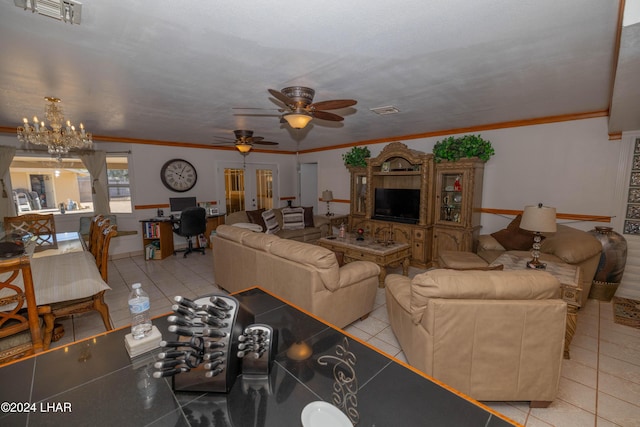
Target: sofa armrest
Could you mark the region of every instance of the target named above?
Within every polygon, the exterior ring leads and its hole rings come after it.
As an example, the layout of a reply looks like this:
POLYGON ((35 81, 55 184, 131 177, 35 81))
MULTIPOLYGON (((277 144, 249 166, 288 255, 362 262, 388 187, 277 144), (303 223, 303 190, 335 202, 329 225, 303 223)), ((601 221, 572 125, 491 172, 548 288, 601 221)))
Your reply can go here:
POLYGON ((369 278, 374 277, 377 279, 380 272, 380 267, 375 263, 368 261, 355 261, 343 265, 339 270, 339 288, 343 288, 360 282, 369 278))
POLYGON ((496 250, 507 251, 492 235, 487 234, 485 235, 480 235, 478 238, 478 251, 482 250, 486 251, 491 250, 496 250))
POLYGON ((330 225, 330 221, 328 217, 323 215, 314 215, 313 218, 314 223, 314 227, 319 228, 321 232, 321 237, 324 237, 328 235, 330 233, 328 233, 330 225))

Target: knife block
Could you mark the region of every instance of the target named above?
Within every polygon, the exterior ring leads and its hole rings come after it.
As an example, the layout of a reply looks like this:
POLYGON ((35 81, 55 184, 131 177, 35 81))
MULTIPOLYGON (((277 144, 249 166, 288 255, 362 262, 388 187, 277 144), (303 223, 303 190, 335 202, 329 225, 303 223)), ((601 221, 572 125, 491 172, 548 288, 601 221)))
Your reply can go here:
MULTIPOLYGON (((214 294, 193 301, 200 306, 211 305, 209 297, 215 297, 221 300, 229 307, 226 311, 227 316, 224 320, 227 326, 215 328, 225 333, 225 337, 202 337, 203 348, 200 352, 201 359, 197 366, 188 371, 177 374, 172 377, 172 386, 174 391, 228 392, 233 385, 241 369, 240 361, 237 356, 239 339, 246 327, 253 322, 253 316, 234 298, 228 295, 214 294), (212 369, 205 369, 207 355, 222 351, 224 355, 217 359, 222 361, 216 369, 222 368, 221 372, 211 377, 212 369), (207 349, 207 343, 213 343, 224 346, 207 349)), ((212 326, 191 326, 194 337, 202 336, 202 331, 212 326)), ((184 340, 185 336, 178 336, 177 340, 184 340)))

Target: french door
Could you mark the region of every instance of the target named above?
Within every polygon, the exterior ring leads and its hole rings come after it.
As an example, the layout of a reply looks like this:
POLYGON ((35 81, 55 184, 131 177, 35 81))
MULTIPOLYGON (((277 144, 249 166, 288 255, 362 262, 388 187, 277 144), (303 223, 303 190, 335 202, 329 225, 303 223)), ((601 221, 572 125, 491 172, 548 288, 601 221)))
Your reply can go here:
POLYGON ((262 208, 269 209, 273 208, 274 204, 274 200, 277 200, 277 170, 276 165, 258 164, 224 163, 218 168, 219 178, 218 182, 223 183, 223 188, 219 189, 220 193, 225 195, 225 201, 226 213, 230 213, 243 210, 254 210, 262 208))

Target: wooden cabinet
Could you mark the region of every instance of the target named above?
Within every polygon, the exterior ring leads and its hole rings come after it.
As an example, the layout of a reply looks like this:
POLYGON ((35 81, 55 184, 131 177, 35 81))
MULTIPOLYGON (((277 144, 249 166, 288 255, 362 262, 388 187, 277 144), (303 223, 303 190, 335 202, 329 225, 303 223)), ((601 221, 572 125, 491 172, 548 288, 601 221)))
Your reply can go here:
MULTIPOLYGON (((423 268, 431 267, 437 259, 440 250, 472 251, 480 229, 480 210, 482 198, 484 163, 477 159, 465 159, 454 162, 435 163, 432 155, 408 148, 405 144, 394 142, 386 146, 377 157, 368 159, 366 168, 349 167, 351 200, 349 230, 365 229, 365 235, 375 239, 409 243, 411 247, 411 265, 423 268), (418 199, 415 206, 405 211, 398 211, 392 206, 389 213, 376 207, 376 195, 386 190, 400 190, 399 194, 418 199)), ((402 205, 408 200, 400 199, 402 205)))
POLYGON ((475 251, 474 244, 477 239, 480 228, 480 209, 482 201, 484 162, 478 159, 462 159, 455 162, 449 162, 445 161, 435 164, 435 183, 433 257, 434 261, 437 260, 439 252, 444 250, 475 251))
POLYGON ((367 212, 367 167, 360 167, 348 166, 350 173, 350 214, 352 218, 359 218, 361 219, 365 217, 367 212))
POLYGON ((145 253, 145 259, 163 259, 174 253, 172 221, 141 221, 142 226, 143 246, 145 253))

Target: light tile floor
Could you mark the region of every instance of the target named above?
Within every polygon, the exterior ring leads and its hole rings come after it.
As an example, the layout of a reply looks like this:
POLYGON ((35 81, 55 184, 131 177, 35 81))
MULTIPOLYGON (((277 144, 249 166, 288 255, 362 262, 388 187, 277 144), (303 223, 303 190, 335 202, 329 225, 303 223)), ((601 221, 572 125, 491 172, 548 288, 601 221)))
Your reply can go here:
MULTIPOLYGON (((578 427, 640 426, 640 330, 614 323, 611 304, 590 299, 579 313, 576 333, 571 346, 571 360, 564 360, 558 396, 549 408, 530 409, 527 402, 490 402, 485 404, 521 424, 533 427, 543 426, 578 427)), ((127 257, 110 261, 109 270, 109 284, 112 289, 106 296, 114 326, 118 327, 130 324, 127 300, 131 284, 139 281, 150 296, 152 315, 159 315, 170 311, 174 296, 180 295, 192 298, 210 292, 215 288, 211 252, 204 255, 194 253, 185 258, 179 254, 160 261, 145 261, 142 256, 127 257)), ((367 319, 353 323, 345 330, 400 360, 406 360, 390 327, 386 310, 384 290, 379 289, 374 310, 367 319)), ((63 320, 66 332, 65 336, 52 346, 59 346, 105 331, 100 318, 95 312, 63 320)), ((410 277, 421 271, 411 267, 410 277)))

